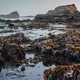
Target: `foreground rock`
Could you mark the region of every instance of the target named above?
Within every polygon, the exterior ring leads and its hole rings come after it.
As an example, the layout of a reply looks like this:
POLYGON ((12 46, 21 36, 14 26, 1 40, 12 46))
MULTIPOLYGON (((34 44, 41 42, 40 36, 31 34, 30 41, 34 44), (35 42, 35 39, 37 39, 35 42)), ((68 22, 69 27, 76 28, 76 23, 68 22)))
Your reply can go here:
POLYGON ((79 40, 80 35, 79 30, 71 30, 73 31, 69 31, 64 34, 54 35, 50 35, 50 37, 48 38, 44 38, 40 40, 37 41, 35 45, 35 48, 39 54, 38 56, 37 54, 37 59, 39 55, 40 58, 40 54, 43 59, 43 64, 46 66, 54 64, 59 65, 68 65, 76 63, 80 63, 80 38, 79 40))
POLYGON ((66 23, 68 28, 79 29, 80 29, 80 22, 68 22, 70 23, 66 23))
POLYGON ((70 66, 56 66, 55 68, 47 70, 44 71, 44 80, 80 80, 80 65, 74 65, 70 66))
POLYGON ((25 51, 26 53, 24 46, 21 45, 23 44, 27 43, 25 44, 29 43, 30 40, 25 37, 23 33, 16 33, 18 34, 9 35, 11 36, 1 37, 0 40, 0 68, 3 67, 7 66, 5 65, 10 66, 8 65, 13 66, 18 66, 24 63, 25 63, 26 60, 25 55, 25 51))
POLYGON ((3 42, 9 43, 13 43, 20 44, 27 43, 31 40, 28 38, 27 39, 23 33, 15 33, 17 34, 13 34, 9 36, 1 37, 0 38, 0 42, 2 42, 5 43, 3 42))
MULTIPOLYGON (((24 49, 20 46, 14 43, 15 44, 11 44, 5 43, 2 45, 2 49, 0 51, 0 55, 1 53, 0 58, 0 62, 1 62, 0 66, 6 66, 7 64, 8 62, 8 64, 13 66, 17 66, 17 64, 21 63, 23 61, 24 63, 25 57, 25 53, 24 49)), ((1 46, 0 45, 0 47, 1 47, 1 46)))

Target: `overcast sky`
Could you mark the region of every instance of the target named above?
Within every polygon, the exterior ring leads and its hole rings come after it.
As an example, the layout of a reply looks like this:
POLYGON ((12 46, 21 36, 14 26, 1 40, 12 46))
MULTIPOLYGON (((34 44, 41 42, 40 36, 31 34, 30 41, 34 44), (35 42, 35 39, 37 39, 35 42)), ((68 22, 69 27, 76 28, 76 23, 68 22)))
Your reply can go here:
POLYGON ((53 10, 55 7, 63 5, 74 4, 76 5, 79 11, 80 11, 80 0, 0 0, 0 14, 7 14, 13 11, 18 11, 21 16, 26 16, 30 15, 43 14, 45 13, 49 10, 53 10))

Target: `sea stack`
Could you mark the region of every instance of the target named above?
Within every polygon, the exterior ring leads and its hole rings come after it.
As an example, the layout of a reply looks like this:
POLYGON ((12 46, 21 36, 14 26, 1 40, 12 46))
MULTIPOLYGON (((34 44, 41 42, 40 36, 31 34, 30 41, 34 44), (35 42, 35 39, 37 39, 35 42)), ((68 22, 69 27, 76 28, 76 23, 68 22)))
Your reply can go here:
POLYGON ((0 18, 19 18, 20 16, 18 12, 16 11, 12 12, 10 14, 4 15, 0 15, 0 18))

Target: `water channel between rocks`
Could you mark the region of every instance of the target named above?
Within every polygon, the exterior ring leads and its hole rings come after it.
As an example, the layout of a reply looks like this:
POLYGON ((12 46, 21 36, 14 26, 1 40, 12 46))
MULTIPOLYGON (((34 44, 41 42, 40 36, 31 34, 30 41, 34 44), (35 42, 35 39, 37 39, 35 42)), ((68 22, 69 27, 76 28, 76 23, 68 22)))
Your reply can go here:
MULTIPOLYGON (((9 68, 5 69, 7 68, 4 69, 3 68, 0 74, 0 80, 43 80, 43 76, 44 70, 55 67, 55 65, 54 65, 47 67, 43 65, 43 62, 41 62, 37 63, 34 67, 26 67, 26 70, 23 72, 20 70, 21 66, 17 68, 9 68)), ((34 58, 34 54, 26 54, 26 58, 29 59, 30 58, 34 58)))

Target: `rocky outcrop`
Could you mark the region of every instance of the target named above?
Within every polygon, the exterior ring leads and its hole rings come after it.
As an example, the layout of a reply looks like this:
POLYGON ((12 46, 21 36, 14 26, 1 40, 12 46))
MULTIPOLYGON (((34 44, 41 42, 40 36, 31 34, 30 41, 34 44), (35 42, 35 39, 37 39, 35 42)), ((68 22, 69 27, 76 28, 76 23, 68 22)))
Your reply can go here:
POLYGON ((4 42, 6 43, 0 43, 0 49, 1 47, 0 52, 0 70, 2 66, 3 67, 10 65, 10 66, 14 66, 21 65, 22 61, 24 62, 25 58, 25 52, 24 48, 19 45, 15 43, 14 44, 12 43, 8 43, 4 42))
POLYGON ((62 22, 68 21, 72 21, 76 20, 77 21, 78 20, 79 22, 80 18, 80 12, 79 12, 74 4, 72 4, 70 5, 60 6, 56 8, 54 9, 56 10, 50 10, 45 14, 39 14, 36 16, 34 21, 41 21, 48 22, 46 21, 51 22, 57 22, 64 21, 62 22))
POLYGON ((18 64, 21 65, 23 61, 24 64, 25 60, 25 56, 26 50, 24 46, 21 44, 25 44, 26 46, 26 42, 27 44, 30 40, 25 37, 23 33, 17 33, 9 36, 1 37, 0 38, 0 70, 2 66, 3 67, 4 66, 5 68, 6 64, 7 66, 9 65, 13 66, 17 66, 18 64), (7 64, 8 63, 8 65, 7 64))
POLYGON ((12 12, 10 14, 6 15, 0 15, 0 18, 19 18, 20 17, 18 12, 16 11, 12 12))
POLYGON ((54 35, 50 35, 50 37, 46 39, 46 38, 41 40, 41 39, 37 41, 36 40, 35 47, 37 52, 39 53, 40 51, 40 54, 43 60, 43 64, 46 66, 54 64, 57 65, 69 65, 74 64, 78 63, 76 64, 80 63, 80 44, 79 37, 80 35, 79 30, 72 30, 74 31, 70 31, 64 34, 54 35), (75 39, 74 37, 75 35, 75 39))
POLYGON ((55 15, 53 16, 57 15, 61 16, 62 15, 69 15, 74 14, 77 10, 76 6, 73 4, 72 5, 60 6, 56 8, 54 9, 56 10, 52 10, 48 11, 47 15, 55 15))
POLYGON ((80 74, 79 69, 80 71, 80 65, 72 65, 70 66, 56 66, 55 68, 51 68, 47 70, 44 71, 44 80, 48 80, 46 79, 51 80, 80 80, 80 74))

